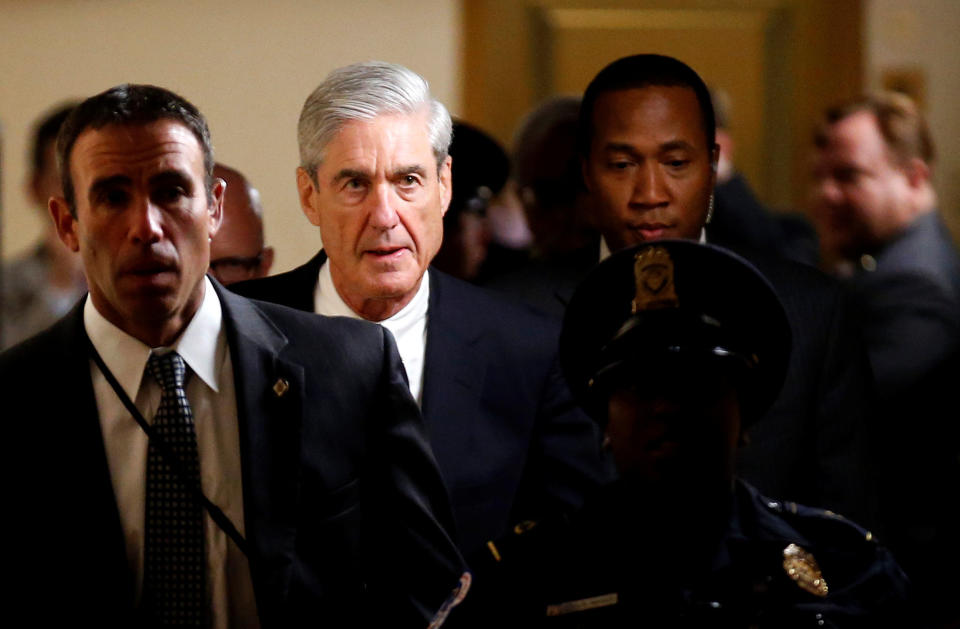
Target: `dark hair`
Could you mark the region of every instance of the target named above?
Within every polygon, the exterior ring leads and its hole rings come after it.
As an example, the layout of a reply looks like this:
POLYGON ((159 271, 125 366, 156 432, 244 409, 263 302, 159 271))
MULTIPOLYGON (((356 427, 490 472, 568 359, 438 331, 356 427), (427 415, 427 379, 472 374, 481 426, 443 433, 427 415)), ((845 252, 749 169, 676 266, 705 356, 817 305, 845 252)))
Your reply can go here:
POLYGON ((675 87, 685 87, 691 89, 696 96, 700 109, 708 149, 712 149, 715 143, 715 117, 713 107, 707 86, 698 74, 686 64, 672 57, 654 54, 640 54, 619 59, 605 67, 589 84, 582 99, 578 127, 578 149, 583 158, 589 155, 593 134, 593 116, 596 101, 601 94, 609 92, 654 86, 675 87))
POLYGON ((205 119, 196 107, 185 99, 166 89, 149 85, 122 84, 107 90, 84 101, 75 107, 63 123, 57 138, 57 159, 60 170, 64 195, 72 214, 76 215, 75 194, 69 168, 69 159, 72 148, 80 134, 87 129, 100 129, 109 125, 144 125, 160 120, 171 120, 181 123, 194 134, 201 146, 204 154, 205 186, 208 203, 212 203, 212 192, 214 159, 209 129, 205 119))
POLYGON ((77 103, 75 101, 60 105, 50 111, 38 120, 34 128, 31 154, 32 158, 33 176, 37 175, 44 169, 45 155, 47 146, 56 141, 60 128, 77 103))
POLYGON ((815 133, 814 141, 817 148, 823 148, 828 142, 828 131, 831 126, 856 113, 864 111, 874 115, 880 132, 895 160, 904 163, 914 158, 918 158, 931 165, 935 157, 934 145, 926 122, 914 101, 905 94, 894 92, 880 92, 858 97, 829 108, 826 112, 815 133))

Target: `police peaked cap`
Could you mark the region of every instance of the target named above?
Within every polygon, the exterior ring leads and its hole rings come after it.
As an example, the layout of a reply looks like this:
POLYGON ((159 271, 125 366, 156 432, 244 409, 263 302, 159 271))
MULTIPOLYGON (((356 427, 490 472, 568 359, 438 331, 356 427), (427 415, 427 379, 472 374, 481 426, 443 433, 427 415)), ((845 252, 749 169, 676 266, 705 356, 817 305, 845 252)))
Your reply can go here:
POLYGON ((698 379, 683 381, 684 372, 692 376, 725 373, 732 377, 739 394, 743 427, 760 417, 778 396, 786 374, 791 344, 790 327, 782 305, 766 278, 746 260, 724 249, 687 240, 660 240, 619 251, 596 266, 577 288, 566 310, 559 349, 562 368, 576 400, 598 421, 605 422, 607 398, 613 386, 642 384, 645 378, 673 374, 695 394, 698 379))

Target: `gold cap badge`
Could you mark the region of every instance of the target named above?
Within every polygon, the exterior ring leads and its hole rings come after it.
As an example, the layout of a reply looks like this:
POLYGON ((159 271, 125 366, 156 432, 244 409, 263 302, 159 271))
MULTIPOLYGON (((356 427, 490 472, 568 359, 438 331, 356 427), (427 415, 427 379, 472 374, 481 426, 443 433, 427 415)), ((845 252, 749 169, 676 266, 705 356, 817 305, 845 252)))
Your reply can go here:
POLYGON ((828 593, 828 586, 813 555, 796 544, 789 544, 783 551, 783 567, 789 577, 795 581, 800 588, 818 597, 826 597, 828 593))
POLYGON ((679 303, 674 284, 674 264, 666 248, 659 246, 647 247, 635 255, 634 264, 634 271, 636 287, 636 294, 632 304, 632 313, 648 310, 679 307, 679 303))

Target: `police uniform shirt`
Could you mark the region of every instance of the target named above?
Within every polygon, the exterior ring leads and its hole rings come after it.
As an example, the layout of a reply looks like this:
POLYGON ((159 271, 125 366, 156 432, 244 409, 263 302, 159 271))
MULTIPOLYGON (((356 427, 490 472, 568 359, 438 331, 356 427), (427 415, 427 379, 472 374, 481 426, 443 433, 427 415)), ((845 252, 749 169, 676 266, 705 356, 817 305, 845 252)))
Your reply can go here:
MULTIPOLYGON (((203 493, 226 514, 243 536, 244 531, 239 432, 232 365, 223 326, 221 305, 209 280, 204 277, 204 296, 200 307, 181 335, 170 347, 180 354, 192 374, 186 385, 186 393, 193 412, 198 445, 203 493)), ((137 604, 142 594, 145 490, 148 437, 127 410, 96 364, 91 360, 91 374, 111 479, 124 533, 129 565, 136 576, 137 604)), ((207 514, 206 517, 207 589, 211 597, 211 627, 217 629, 258 627, 251 575, 246 557, 207 514)), ((120 385, 148 422, 152 422, 161 398, 161 387, 144 371, 152 349, 113 325, 98 312, 88 296, 84 308, 84 325, 90 340, 120 385)))
MULTIPOLYGON (((421 404, 422 385, 426 339, 426 325, 429 302, 429 282, 428 271, 421 278, 420 286, 413 299, 396 314, 378 323, 390 330, 396 341, 401 359, 408 378, 411 395, 421 404)), ((344 316, 357 319, 362 318, 350 308, 336 290, 332 278, 329 260, 321 266, 314 294, 314 313, 330 316, 344 316)))

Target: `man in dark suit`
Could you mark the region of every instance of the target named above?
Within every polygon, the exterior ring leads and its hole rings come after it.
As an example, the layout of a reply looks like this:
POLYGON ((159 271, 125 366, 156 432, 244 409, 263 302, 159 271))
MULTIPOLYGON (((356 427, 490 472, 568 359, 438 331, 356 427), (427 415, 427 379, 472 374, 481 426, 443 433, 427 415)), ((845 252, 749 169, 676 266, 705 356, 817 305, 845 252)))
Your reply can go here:
POLYGON ((443 217, 451 198, 450 118, 442 104, 432 98, 425 80, 405 67, 369 61, 333 71, 306 101, 298 124, 301 162, 297 177, 302 210, 320 230, 325 249, 303 266, 278 276, 236 285, 239 293, 313 312, 358 317, 381 323, 395 334, 414 398, 420 400, 432 447, 451 495, 459 547, 468 557, 521 519, 576 507, 605 474, 596 433, 588 418, 573 407, 556 361, 558 324, 428 267, 441 244, 443 217))
POLYGON ((883 490, 882 513, 890 525, 890 544, 929 600, 926 609, 939 609, 942 616, 958 623, 960 616, 950 602, 960 580, 951 568, 960 558, 951 550, 960 515, 954 500, 944 499, 943 486, 957 488, 960 471, 957 442, 955 386, 960 377, 960 257, 937 209, 936 195, 932 182, 934 146, 924 119, 916 105, 903 94, 882 93, 857 98, 827 110, 815 137, 815 178, 813 214, 826 262, 849 285, 864 313, 864 336, 877 383, 882 412, 880 425, 883 490), (909 430, 904 429, 903 418, 910 418, 909 430))
POLYGON ((90 619, 100 626, 284 627, 319 624, 424 627, 463 593, 462 560, 444 529, 451 519, 446 495, 390 334, 362 322, 320 318, 234 296, 206 276, 211 239, 219 226, 225 182, 213 178, 213 158, 207 124, 194 106, 172 92, 151 86, 121 85, 84 101, 68 118, 57 141, 65 195, 49 201, 59 238, 82 257, 90 295, 55 326, 0 356, 0 375, 6 399, 28 399, 31 416, 12 425, 4 443, 17 445, 6 459, 19 475, 6 485, 13 550, 6 566, 15 579, 8 606, 11 616, 44 626, 90 619), (51 392, 50 372, 58 374, 51 392))
MULTIPOLYGON (((579 146, 585 183, 602 236, 597 260, 630 245, 662 238, 703 239, 704 225, 709 222, 718 156, 712 105, 705 83, 692 69, 675 59, 658 55, 636 55, 613 62, 598 74, 587 88, 581 105, 579 146)), ((863 462, 870 383, 869 372, 856 328, 851 325, 840 286, 816 270, 797 264, 750 255, 746 256, 768 277, 785 307, 795 341, 785 385, 775 403, 746 435, 752 446, 742 450, 737 471, 765 494, 832 509, 872 526, 874 505, 863 462)))

